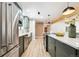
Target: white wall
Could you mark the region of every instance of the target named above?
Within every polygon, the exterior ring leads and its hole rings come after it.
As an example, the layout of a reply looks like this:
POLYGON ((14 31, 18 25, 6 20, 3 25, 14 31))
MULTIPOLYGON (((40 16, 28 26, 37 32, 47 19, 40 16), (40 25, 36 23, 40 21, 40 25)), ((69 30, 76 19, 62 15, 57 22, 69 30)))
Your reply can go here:
MULTIPOLYGON (((62 21, 51 25, 50 30, 50 32, 66 32, 66 28, 65 30, 66 26, 66 23, 65 25, 64 21, 62 21)), ((75 24, 77 33, 79 33, 79 22, 78 20, 75 24)))
POLYGON ((79 32, 79 21, 77 21, 75 25, 76 25, 76 30, 78 34, 79 32))
POLYGON ((50 30, 51 34, 53 31, 53 33, 58 32, 65 32, 65 25, 64 21, 62 21, 51 25, 50 30))
POLYGON ((30 20, 30 27, 29 31, 32 32, 32 39, 35 40, 35 20, 30 20))

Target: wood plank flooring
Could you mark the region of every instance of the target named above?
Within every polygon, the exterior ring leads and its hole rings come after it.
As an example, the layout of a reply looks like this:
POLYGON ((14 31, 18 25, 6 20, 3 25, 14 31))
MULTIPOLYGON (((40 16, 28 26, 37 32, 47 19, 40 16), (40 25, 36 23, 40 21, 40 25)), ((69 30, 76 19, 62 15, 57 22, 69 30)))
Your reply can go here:
POLYGON ((23 53, 22 57, 50 57, 49 53, 45 51, 45 49, 43 43, 43 38, 40 37, 40 38, 33 40, 31 42, 29 46, 25 52, 23 53))

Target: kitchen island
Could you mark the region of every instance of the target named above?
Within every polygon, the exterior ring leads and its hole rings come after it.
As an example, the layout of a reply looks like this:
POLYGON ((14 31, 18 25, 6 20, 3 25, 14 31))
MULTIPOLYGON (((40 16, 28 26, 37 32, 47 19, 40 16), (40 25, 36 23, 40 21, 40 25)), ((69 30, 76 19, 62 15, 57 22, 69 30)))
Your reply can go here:
POLYGON ((46 45, 46 51, 48 51, 52 57, 74 57, 79 56, 79 37, 75 38, 69 38, 69 37, 65 35, 61 37, 59 36, 54 35, 56 34, 47 34, 46 37, 46 42, 47 40, 46 45))

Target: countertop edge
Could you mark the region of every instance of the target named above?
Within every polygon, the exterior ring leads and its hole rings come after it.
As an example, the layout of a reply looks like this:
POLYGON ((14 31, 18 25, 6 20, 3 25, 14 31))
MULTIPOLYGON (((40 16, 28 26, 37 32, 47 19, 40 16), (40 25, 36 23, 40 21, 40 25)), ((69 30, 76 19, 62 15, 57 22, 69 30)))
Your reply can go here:
POLYGON ((19 34, 19 38, 20 37, 27 35, 27 36, 32 34, 30 33, 32 32, 25 32, 27 33, 23 33, 19 34))

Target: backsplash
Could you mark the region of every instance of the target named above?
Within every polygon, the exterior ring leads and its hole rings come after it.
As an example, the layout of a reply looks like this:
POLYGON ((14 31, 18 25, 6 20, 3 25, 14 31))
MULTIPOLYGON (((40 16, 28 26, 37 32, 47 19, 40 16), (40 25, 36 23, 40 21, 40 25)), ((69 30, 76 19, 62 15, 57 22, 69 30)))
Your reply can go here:
POLYGON ((62 21, 51 25, 50 30, 50 32, 54 32, 52 33, 57 32, 65 32, 65 25, 64 21, 62 21))

